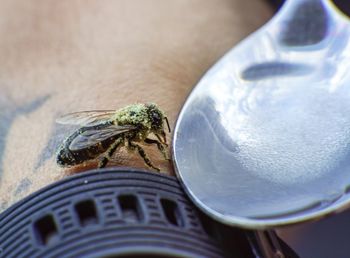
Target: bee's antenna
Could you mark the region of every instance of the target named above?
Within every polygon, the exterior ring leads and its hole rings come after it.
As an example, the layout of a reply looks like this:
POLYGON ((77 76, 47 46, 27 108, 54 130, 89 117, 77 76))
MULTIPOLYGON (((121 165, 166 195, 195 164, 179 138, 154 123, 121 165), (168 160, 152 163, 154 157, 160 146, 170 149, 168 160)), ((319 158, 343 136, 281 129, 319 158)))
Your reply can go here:
POLYGON ((168 120, 167 116, 166 118, 165 116, 164 118, 166 121, 169 132, 170 134, 171 131, 170 126, 168 120))

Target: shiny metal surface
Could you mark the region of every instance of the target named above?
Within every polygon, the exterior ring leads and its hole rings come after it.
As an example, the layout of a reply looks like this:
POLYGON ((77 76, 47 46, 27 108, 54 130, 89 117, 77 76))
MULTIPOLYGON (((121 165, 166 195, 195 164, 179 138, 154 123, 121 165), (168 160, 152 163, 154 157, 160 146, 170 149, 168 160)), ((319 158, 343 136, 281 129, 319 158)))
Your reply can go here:
POLYGON ((272 20, 229 52, 214 66, 205 75, 190 94, 179 116, 174 134, 173 153, 177 173, 193 201, 204 211, 211 216, 225 223, 247 228, 262 229, 312 219, 346 207, 350 202, 350 41, 350 28, 348 20, 338 12, 328 0, 289 0, 272 20))

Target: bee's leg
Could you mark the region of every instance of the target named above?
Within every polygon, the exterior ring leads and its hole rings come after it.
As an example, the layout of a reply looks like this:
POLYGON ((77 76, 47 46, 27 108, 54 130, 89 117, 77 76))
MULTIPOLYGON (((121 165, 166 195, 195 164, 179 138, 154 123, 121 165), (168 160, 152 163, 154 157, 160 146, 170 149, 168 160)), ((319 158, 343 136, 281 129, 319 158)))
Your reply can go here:
POLYGON ((131 147, 133 149, 137 149, 139 154, 143 159, 145 163, 145 164, 154 169, 158 171, 160 171, 160 169, 154 166, 149 158, 142 147, 136 144, 131 142, 132 141, 127 142, 129 143, 129 147, 131 147))
POLYGON ((145 143, 150 144, 156 144, 158 149, 163 155, 166 160, 170 160, 170 158, 169 158, 167 153, 164 147, 164 144, 163 144, 159 141, 152 139, 146 138, 144 141, 145 143))
POLYGON ((162 139, 160 135, 156 133, 155 135, 157 138, 159 142, 160 142, 167 147, 168 147, 168 144, 166 142, 166 136, 164 130, 162 134, 162 135, 164 139, 165 140, 162 139))
POLYGON ((123 138, 119 138, 107 149, 106 154, 107 155, 103 156, 99 163, 98 168, 104 168, 107 164, 110 159, 114 153, 123 142, 124 140, 123 138))

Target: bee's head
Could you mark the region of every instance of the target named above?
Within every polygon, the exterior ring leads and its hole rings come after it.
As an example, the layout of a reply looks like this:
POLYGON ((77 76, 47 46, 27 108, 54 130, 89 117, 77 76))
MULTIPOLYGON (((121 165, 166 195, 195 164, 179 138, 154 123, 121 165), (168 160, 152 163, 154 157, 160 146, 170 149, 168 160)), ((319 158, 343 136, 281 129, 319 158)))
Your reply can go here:
POLYGON ((167 123, 167 125, 170 133, 170 129, 169 124, 167 118, 164 114, 159 108, 156 104, 151 103, 146 105, 147 107, 147 113, 149 118, 151 122, 151 128, 156 132, 160 132, 158 133, 164 132, 164 119, 167 123))

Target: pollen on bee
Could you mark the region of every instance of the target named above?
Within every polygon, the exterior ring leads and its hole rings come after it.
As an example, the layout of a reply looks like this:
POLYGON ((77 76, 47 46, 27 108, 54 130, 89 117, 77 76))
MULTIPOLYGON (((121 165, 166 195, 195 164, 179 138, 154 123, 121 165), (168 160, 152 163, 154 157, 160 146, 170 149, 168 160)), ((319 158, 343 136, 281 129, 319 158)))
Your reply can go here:
POLYGON ((143 142, 151 145, 156 146, 165 159, 169 160, 165 151, 167 144, 162 141, 161 137, 165 137, 163 120, 167 118, 157 105, 151 103, 149 104, 138 104, 130 105, 116 111, 85 111, 72 113, 62 117, 60 121, 65 124, 71 124, 82 125, 79 129, 66 139, 60 148, 57 157, 57 163, 64 167, 80 165, 87 161, 100 159, 99 168, 105 167, 110 160, 113 160, 113 155, 125 146, 128 153, 138 153, 148 167, 152 168, 158 171, 160 170, 153 165, 142 146, 143 142), (148 139, 151 134, 159 140, 148 139))

